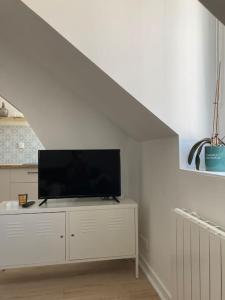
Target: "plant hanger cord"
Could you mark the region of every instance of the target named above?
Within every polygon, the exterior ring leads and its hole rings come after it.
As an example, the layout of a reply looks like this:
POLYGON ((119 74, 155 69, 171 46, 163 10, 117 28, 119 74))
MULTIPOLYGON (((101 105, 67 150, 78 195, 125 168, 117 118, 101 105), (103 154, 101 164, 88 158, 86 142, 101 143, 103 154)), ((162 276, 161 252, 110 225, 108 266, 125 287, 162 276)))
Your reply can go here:
POLYGON ((219 138, 218 140, 219 132, 219 108, 220 90, 221 72, 221 63, 220 61, 218 68, 218 74, 216 86, 216 91, 214 105, 213 123, 212 143, 212 145, 219 145, 219 138))

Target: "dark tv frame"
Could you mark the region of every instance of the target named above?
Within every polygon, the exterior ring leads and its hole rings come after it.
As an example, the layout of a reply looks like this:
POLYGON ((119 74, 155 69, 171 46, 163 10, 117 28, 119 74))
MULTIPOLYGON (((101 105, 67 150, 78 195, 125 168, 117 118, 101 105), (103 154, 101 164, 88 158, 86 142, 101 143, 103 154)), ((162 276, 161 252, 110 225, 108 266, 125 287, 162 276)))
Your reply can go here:
POLYGON ((107 200, 111 198, 110 197, 118 203, 120 203, 119 199, 117 197, 121 196, 121 153, 120 149, 48 149, 46 150, 38 150, 38 199, 45 199, 38 205, 40 206, 47 202, 49 198, 50 199, 54 199, 73 198, 94 198, 99 197, 105 199, 103 200, 107 200), (119 193, 114 194, 116 195, 108 194, 100 194, 98 193, 90 195, 84 194, 86 195, 71 195, 51 197, 51 196, 46 198, 45 196, 40 197, 40 190, 39 186, 40 172, 39 161, 41 152, 51 152, 53 151, 118 151, 119 155, 119 167, 118 180, 120 184, 119 185, 119 193))

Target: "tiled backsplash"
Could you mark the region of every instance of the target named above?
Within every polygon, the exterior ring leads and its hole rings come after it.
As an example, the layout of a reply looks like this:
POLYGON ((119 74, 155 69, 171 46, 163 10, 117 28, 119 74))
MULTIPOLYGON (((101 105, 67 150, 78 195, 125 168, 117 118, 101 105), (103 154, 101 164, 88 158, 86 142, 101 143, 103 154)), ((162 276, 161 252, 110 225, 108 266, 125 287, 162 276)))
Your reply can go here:
POLYGON ((43 149, 43 146, 38 138, 30 126, 23 126, 18 125, 16 126, 6 125, 2 125, 0 128, 0 164, 18 164, 29 163, 27 164, 33 163, 37 163, 38 159, 38 149, 43 149), (20 149, 19 146, 22 147, 24 143, 24 149, 20 149))

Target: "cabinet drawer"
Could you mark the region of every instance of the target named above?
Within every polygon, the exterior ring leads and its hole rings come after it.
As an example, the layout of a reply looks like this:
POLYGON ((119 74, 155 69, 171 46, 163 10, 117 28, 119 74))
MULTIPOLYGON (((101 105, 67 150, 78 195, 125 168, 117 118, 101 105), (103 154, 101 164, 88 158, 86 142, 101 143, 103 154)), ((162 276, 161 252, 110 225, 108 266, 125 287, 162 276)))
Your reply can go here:
POLYGON ((38 182, 38 169, 32 168, 30 169, 17 169, 11 170, 10 179, 11 182, 38 182))

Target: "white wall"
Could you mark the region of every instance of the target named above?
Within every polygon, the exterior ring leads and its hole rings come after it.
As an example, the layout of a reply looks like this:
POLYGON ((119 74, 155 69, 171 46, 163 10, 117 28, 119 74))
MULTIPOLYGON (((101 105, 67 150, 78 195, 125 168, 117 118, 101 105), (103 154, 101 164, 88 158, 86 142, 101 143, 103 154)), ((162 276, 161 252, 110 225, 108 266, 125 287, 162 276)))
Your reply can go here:
POLYGON ((138 100, 173 129, 180 134, 181 158, 181 166, 186 168, 186 158, 188 149, 194 141, 211 134, 211 105, 214 96, 215 82, 215 20, 197 0, 119 0, 111 1, 97 0, 93 1, 75 0, 69 0, 65 3, 59 0, 42 1, 38 0, 22 0, 33 10, 115 80, 138 100))
POLYGON ((163 0, 119 0, 111 1, 97 0, 93 1, 83 0, 68 0, 66 3, 59 0, 39 1, 41 0, 24 0, 22 1, 32 9, 63 36, 108 74, 112 78, 145 105, 154 113, 161 118, 162 114, 158 106, 163 107, 161 100, 163 99, 163 82, 164 76, 163 71, 164 19, 164 13, 165 5, 163 0))
POLYGON ((164 285, 167 290, 171 293, 172 289, 172 276, 171 253, 173 247, 172 242, 174 233, 172 229, 173 220, 171 212, 176 207, 190 209, 209 219, 225 227, 225 221, 224 217, 225 205, 224 199, 225 191, 225 179, 221 177, 204 175, 187 171, 179 170, 178 165, 178 140, 175 138, 164 139, 146 142, 142 144, 142 176, 143 180, 142 185, 142 199, 140 207, 140 231, 141 253, 145 258, 152 269, 164 285))
MULTIPOLYGON (((210 135, 211 103, 214 96, 215 76, 215 19, 207 13, 198 1, 192 0, 175 0, 129 1, 129 7, 127 1, 93 1, 69 1, 61 10, 61 1, 51 1, 23 0, 28 4, 64 36, 148 108, 179 133, 181 140, 182 166, 186 165, 187 149, 194 140, 210 135)), ((170 294, 172 290, 171 285, 171 211, 175 206, 190 208, 224 225, 222 213, 224 206, 222 199, 224 190, 222 179, 207 177, 179 171, 179 163, 178 142, 175 138, 143 143, 142 176, 142 201, 140 207, 140 221, 141 251, 150 266, 170 294)))
MULTIPOLYGON (((79 98, 93 106, 115 124, 126 132, 130 136, 138 140, 143 140, 174 135, 175 133, 158 118, 133 97, 95 64, 91 61, 76 48, 67 41, 56 31, 19 0, 12 1, 4 0, 0 0, 0 37, 10 42, 12 49, 16 49, 31 61, 35 61, 36 65, 47 73, 73 94, 75 98, 79 98), (8 22, 9 18, 12 21, 8 22)), ((63 6, 66 3, 62 2, 63 6)))
POLYGON ((122 189, 124 194, 139 200, 139 192, 140 188, 137 183, 133 184, 134 178, 139 178, 140 166, 140 148, 137 142, 127 135, 93 107, 87 104, 79 99, 59 82, 54 77, 28 56, 22 53, 3 39, 1 39, 0 60, 0 92, 2 96, 21 110, 46 149, 82 148, 120 148, 122 153, 122 189))
POLYGON ((180 136, 180 141, 173 139, 168 139, 143 143, 142 177, 143 181, 141 210, 140 214, 141 230, 141 251, 154 274, 160 279, 166 295, 172 293, 171 245, 173 232, 171 212, 175 207, 188 208, 198 212, 204 216, 225 226, 221 211, 225 208, 223 201, 224 185, 222 178, 209 177, 179 170, 179 153, 181 167, 186 167, 187 153, 193 141, 211 135, 211 121, 212 103, 214 95, 216 59, 215 19, 207 13, 198 1, 182 0, 183 1, 170 0, 165 7, 165 43, 164 47, 165 55, 165 101, 160 103, 164 106, 164 111, 160 108, 169 122, 173 123, 180 136), (180 144, 180 154, 178 148, 180 144))
MULTIPOLYGON (((98 0, 94 1, 70 0, 66 2, 58 0, 23 0, 32 8, 71 42, 152 111, 180 134, 181 138, 182 153, 186 153, 185 145, 191 141, 210 134, 210 104, 214 94, 215 74, 215 19, 206 12, 197 0, 120 0, 110 1, 98 0)), ((223 179, 203 176, 187 172, 179 171, 178 156, 178 142, 175 138, 148 142, 142 144, 142 201, 140 207, 140 233, 143 238, 142 242, 141 251, 148 263, 165 286, 171 292, 170 248, 171 244, 171 209, 176 206, 190 208, 211 219, 225 225, 223 216, 224 206, 223 202, 224 192, 223 179)), ((53 105, 55 96, 63 100, 66 92, 54 86, 54 93, 51 88, 47 93, 53 105)), ((68 115, 72 121, 71 108, 68 100, 66 109, 58 99, 55 111, 59 121, 61 109, 68 111, 68 115)), ((59 124, 55 124, 57 130, 51 130, 52 135, 58 131, 63 142, 69 143, 59 124)), ((44 97, 44 93, 37 92, 35 108, 45 116, 46 107, 40 108, 37 97, 44 97)), ((38 128, 39 121, 35 119, 35 115, 29 114, 38 128)), ((51 138, 56 146, 58 139, 58 134, 51 138)), ((5 92, 13 98, 10 88, 5 92)), ((4 78, 0 78, 0 88, 4 78)), ((44 135, 40 127, 40 137, 44 135)), ((20 104, 25 95, 21 95, 20 104)), ((46 122, 44 116, 41 121, 46 122)), ((136 167, 128 164, 132 169, 136 167)), ((131 182, 135 182, 135 175, 131 182)))
POLYGON ((167 52, 165 70, 166 70, 165 89, 167 96, 167 118, 173 119, 174 126, 177 128, 180 135, 180 163, 181 167, 186 167, 187 155, 191 145, 196 141, 205 137, 211 137, 212 115, 212 104, 214 99, 216 76, 216 21, 198 1, 192 0, 169 0, 166 6, 166 42, 165 51, 167 52))
POLYGON ((171 293, 172 281, 171 254, 171 239, 172 235, 170 214, 173 208, 177 207, 179 196, 178 168, 179 170, 178 161, 179 156, 178 149, 178 141, 176 137, 171 139, 158 140, 146 142, 142 144, 142 198, 140 208, 140 253, 145 259, 153 271, 159 278, 169 293, 171 293))
POLYGON ((218 26, 218 62, 219 60, 222 64, 221 77, 221 96, 219 104, 220 121, 219 124, 219 133, 222 138, 225 134, 225 100, 224 102, 225 96, 225 26, 221 23, 219 21, 218 26))

